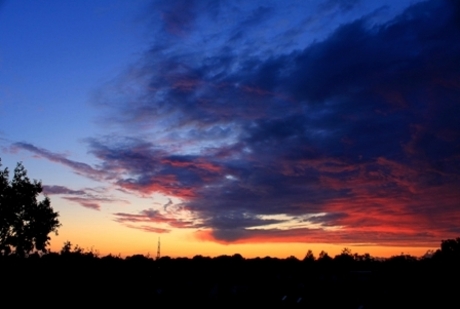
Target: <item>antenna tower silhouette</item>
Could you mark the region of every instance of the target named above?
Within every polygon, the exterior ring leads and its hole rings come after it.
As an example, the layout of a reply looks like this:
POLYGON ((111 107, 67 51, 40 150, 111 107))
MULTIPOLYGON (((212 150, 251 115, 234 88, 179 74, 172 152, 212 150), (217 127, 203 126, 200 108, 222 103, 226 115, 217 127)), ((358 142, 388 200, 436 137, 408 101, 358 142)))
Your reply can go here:
POLYGON ((156 259, 159 260, 161 256, 160 253, 160 236, 158 239, 158 243, 157 254, 156 259))

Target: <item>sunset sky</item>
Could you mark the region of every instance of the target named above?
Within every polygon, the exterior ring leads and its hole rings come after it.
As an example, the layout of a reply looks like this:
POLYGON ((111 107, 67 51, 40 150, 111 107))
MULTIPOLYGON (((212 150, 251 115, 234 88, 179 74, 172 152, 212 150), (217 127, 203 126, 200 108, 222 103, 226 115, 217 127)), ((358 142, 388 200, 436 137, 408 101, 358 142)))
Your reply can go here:
POLYGON ((267 256, 303 258, 309 248, 317 255, 323 249, 333 256, 346 246, 354 252, 382 256, 404 253, 422 255, 426 250, 438 248, 442 239, 460 237, 460 2, 455 0, 284 0, 247 1, 201 0, 104 0, 54 1, 0 0, 0 156, 3 168, 13 169, 21 160, 32 179, 40 180, 53 208, 60 213, 59 236, 52 234, 51 249, 58 252, 65 241, 106 254, 130 255, 137 253, 155 255, 159 236, 162 255, 179 256, 241 254, 245 257, 267 256))

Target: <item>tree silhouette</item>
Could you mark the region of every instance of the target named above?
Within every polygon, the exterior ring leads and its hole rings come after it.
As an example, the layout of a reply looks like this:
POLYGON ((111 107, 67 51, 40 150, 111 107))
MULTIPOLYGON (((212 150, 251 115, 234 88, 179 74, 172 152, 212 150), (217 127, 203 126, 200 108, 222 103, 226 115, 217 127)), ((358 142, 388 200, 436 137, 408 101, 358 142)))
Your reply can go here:
POLYGON ((460 238, 455 238, 457 239, 452 239, 442 240, 441 245, 441 250, 444 254, 454 256, 460 256, 460 238))
POLYGON ((318 261, 328 262, 332 260, 332 259, 327 252, 323 251, 321 251, 318 258, 318 261))
POLYGON ((460 236, 459 238, 453 239, 442 240, 441 245, 441 249, 436 250, 436 252, 434 252, 433 257, 434 258, 438 260, 440 259, 446 261, 456 262, 460 261, 460 236))
POLYGON ((311 262, 315 261, 316 258, 315 257, 312 251, 313 250, 308 250, 303 260, 303 261, 307 262, 305 261, 311 262))
POLYGON ((14 254, 22 257, 34 252, 45 252, 50 239, 48 235, 51 231, 57 233, 57 229, 60 225, 58 218, 58 213, 53 211, 50 205, 50 201, 47 196, 41 201, 37 201, 37 197, 42 191, 42 183, 35 180, 32 183, 27 176, 27 172, 22 164, 18 163, 14 171, 13 179, 9 182, 9 172, 7 168, 0 170, 0 254, 5 255, 14 254))
POLYGON ((346 247, 342 249, 341 254, 341 255, 345 255, 350 256, 352 255, 352 253, 351 249, 350 249, 346 247))

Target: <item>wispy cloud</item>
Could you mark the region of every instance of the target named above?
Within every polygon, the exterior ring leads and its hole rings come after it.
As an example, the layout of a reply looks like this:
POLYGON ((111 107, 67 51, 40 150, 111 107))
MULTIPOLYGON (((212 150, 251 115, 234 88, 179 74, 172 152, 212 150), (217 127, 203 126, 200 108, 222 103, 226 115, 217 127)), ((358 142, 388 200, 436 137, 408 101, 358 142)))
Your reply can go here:
POLYGON ((184 219, 184 214, 182 213, 170 214, 172 213, 164 213, 154 209, 146 209, 137 214, 127 213, 114 213, 115 221, 122 223, 149 223, 164 224, 174 228, 194 228, 202 226, 191 218, 184 219))
POLYGON ((50 195, 56 194, 61 194, 80 195, 86 195, 86 192, 83 190, 73 190, 64 186, 54 185, 44 185, 43 188, 44 193, 50 195))
POLYGON ((100 204, 103 203, 128 203, 127 201, 107 196, 102 196, 96 193, 95 189, 86 189, 74 190, 64 186, 54 185, 43 185, 43 193, 50 195, 62 195, 62 198, 79 204, 84 207, 89 209, 100 210, 101 208, 100 204))
POLYGON ((128 225, 125 226, 127 227, 140 230, 145 232, 161 234, 165 233, 169 233, 170 231, 169 229, 165 229, 149 226, 144 225, 138 226, 128 224, 128 225))
POLYGON ((14 149, 21 149, 29 151, 35 154, 35 155, 66 166, 72 169, 76 173, 80 175, 88 177, 93 179, 100 180, 104 178, 104 172, 100 170, 95 169, 86 163, 74 161, 67 158, 65 155, 54 153, 48 150, 41 148, 29 143, 21 142, 17 142, 10 146, 14 149))
POLYGON ((79 197, 70 197, 68 196, 63 198, 70 201, 75 202, 79 204, 84 207, 91 209, 98 210, 101 208, 98 202, 101 200, 99 199, 91 199, 79 197))

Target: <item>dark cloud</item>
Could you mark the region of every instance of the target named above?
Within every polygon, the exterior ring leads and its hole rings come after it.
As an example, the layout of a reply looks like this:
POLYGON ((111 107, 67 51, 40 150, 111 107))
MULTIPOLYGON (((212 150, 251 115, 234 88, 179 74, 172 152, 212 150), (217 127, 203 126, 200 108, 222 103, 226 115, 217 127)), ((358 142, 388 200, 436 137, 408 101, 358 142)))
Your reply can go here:
POLYGON ((304 221, 314 223, 318 223, 324 226, 337 226, 339 221, 338 220, 349 216, 345 213, 327 213, 329 214, 321 215, 317 215, 306 218, 304 221))
POLYGON ((232 244, 237 243, 244 244, 257 242, 258 243, 290 242, 305 243, 331 243, 342 244, 353 243, 356 245, 373 245, 376 243, 383 246, 407 246, 408 243, 413 246, 430 246, 439 241, 433 233, 422 232, 418 231, 414 232, 400 231, 389 232, 385 233, 372 231, 326 231, 323 229, 257 229, 223 230, 199 230, 194 234, 199 240, 217 242, 224 244, 232 244))
MULTIPOLYGON (((459 180, 460 127, 457 117, 460 113, 459 97, 460 47, 454 4, 448 1, 431 1, 414 5, 390 22, 377 26, 369 27, 365 18, 343 25, 326 39, 300 50, 264 58, 249 57, 236 59, 231 53, 214 54, 199 62, 189 62, 190 55, 162 57, 162 64, 153 72, 146 63, 144 70, 150 89, 136 105, 123 108, 126 125, 157 119, 175 132, 178 140, 198 141, 210 135, 206 132, 226 132, 223 137, 232 136, 233 141, 197 155, 188 155, 179 151, 159 151, 137 145, 110 149, 107 155, 99 152, 97 157, 107 164, 121 165, 133 176, 120 182, 122 186, 146 192, 158 191, 185 198, 187 207, 196 213, 208 228, 213 228, 215 237, 235 240, 245 234, 244 229, 284 222, 275 220, 263 220, 262 215, 288 214, 294 216, 305 214, 328 213, 308 218, 307 223, 348 228, 397 230, 392 221, 411 228, 415 220, 401 221, 408 216, 419 219, 434 213, 453 215, 444 197, 438 196, 444 208, 426 205, 424 211, 411 208, 421 202, 424 190, 439 188, 459 180), (144 149, 133 156, 131 151, 140 148, 144 149)), ((327 5, 350 11, 355 1, 329 1, 327 5)), ((262 9, 247 19, 259 23, 268 12, 262 9)), ((458 193, 449 198, 458 201, 458 193)))
POLYGON ((216 163, 210 161, 200 157, 189 155, 184 156, 176 155, 172 155, 163 150, 157 149, 154 144, 138 140, 128 140, 115 145, 103 144, 100 141, 90 140, 90 152, 103 162, 101 169, 107 171, 118 171, 117 184, 125 189, 149 193, 157 191, 165 194, 187 198, 193 197, 195 189, 202 186, 207 182, 216 177, 220 172, 221 167, 216 163))
MULTIPOLYGON (((89 177, 108 179, 124 189, 143 194, 161 193, 181 199, 185 210, 193 214, 189 219, 170 214, 166 205, 162 212, 151 209, 135 213, 116 213, 115 220, 123 224, 145 223, 162 224, 173 228, 201 228, 198 237, 221 242, 280 241, 318 241, 391 244, 408 241, 424 245, 452 235, 460 216, 458 212, 460 176, 460 83, 460 48, 459 3, 445 0, 419 2, 389 21, 374 26, 366 16, 342 25, 323 40, 294 49, 265 44, 249 29, 259 29, 274 12, 269 8, 253 8, 219 36, 208 29, 214 20, 205 8, 210 5, 207 1, 173 2, 164 5, 162 28, 167 34, 167 44, 154 43, 143 59, 125 75, 106 93, 101 92, 98 101, 108 108, 108 121, 126 130, 128 137, 88 139, 89 152, 100 161, 96 169, 23 143, 18 145, 50 160, 64 164, 89 177), (201 28, 203 41, 199 44, 195 36, 201 28), (246 22, 248 28, 237 28, 246 22)), ((343 11, 352 10, 357 1, 329 1, 324 4, 343 11)), ((220 3, 214 8, 217 15, 222 13, 220 3)), ((280 42, 279 46, 295 46, 289 42, 280 42)), ((261 37, 270 37, 265 31, 261 37)))
POLYGON ((217 230, 227 230, 225 231, 233 230, 235 234, 240 230, 249 227, 254 227, 280 223, 284 220, 266 219, 261 219, 255 216, 256 215, 247 214, 237 211, 232 212, 230 211, 221 211, 222 214, 217 213, 213 213, 213 216, 207 220, 206 225, 213 228, 217 230))

